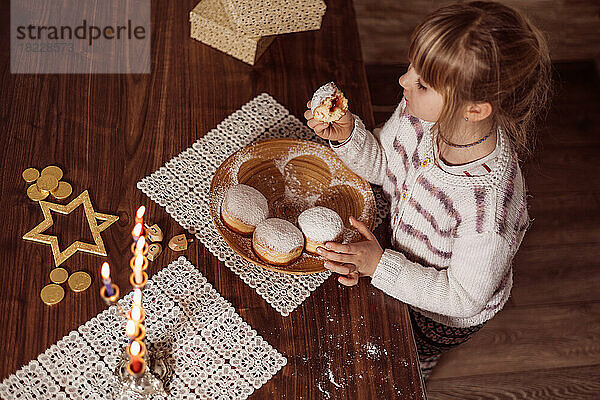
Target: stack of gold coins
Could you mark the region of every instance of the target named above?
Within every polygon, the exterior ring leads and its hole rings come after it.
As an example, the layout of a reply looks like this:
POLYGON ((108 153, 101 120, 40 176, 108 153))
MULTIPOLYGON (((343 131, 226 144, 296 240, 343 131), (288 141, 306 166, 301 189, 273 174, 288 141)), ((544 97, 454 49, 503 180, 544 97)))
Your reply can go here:
POLYGON ((31 183, 27 190, 27 194, 30 199, 34 201, 44 200, 50 194, 57 199, 64 199, 68 197, 72 194, 72 187, 67 181, 61 181, 64 172, 57 166, 47 166, 40 172, 34 168, 27 168, 22 174, 23 179, 28 183, 31 183))

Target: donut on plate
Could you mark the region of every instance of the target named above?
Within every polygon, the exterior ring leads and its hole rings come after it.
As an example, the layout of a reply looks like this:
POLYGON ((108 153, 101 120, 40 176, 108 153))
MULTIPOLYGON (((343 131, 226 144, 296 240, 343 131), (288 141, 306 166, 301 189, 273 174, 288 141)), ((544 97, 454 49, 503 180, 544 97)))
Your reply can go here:
POLYGON ((259 223, 254 231, 252 239, 252 246, 256 254, 263 260, 271 264, 278 265, 286 265, 291 263, 297 259, 301 254, 304 247, 304 237, 301 231, 293 224, 285 220, 277 218, 270 218, 259 223))
POLYGON ((318 206, 307 209, 298 216, 298 224, 306 239, 306 251, 315 254, 318 247, 324 247, 325 242, 340 242, 343 238, 343 230, 344 226, 341 218, 337 212, 326 207, 318 206))
POLYGON ((237 184, 230 187, 225 194, 221 208, 221 216, 224 223, 228 228, 241 235, 250 235, 258 224, 267 218, 269 213, 268 202, 264 195, 254 188, 243 184, 237 184))
POLYGON ((318 121, 329 123, 339 120, 348 110, 348 102, 341 91, 336 86, 334 82, 330 82, 317 89, 312 98, 311 103, 311 110, 314 118, 318 121))

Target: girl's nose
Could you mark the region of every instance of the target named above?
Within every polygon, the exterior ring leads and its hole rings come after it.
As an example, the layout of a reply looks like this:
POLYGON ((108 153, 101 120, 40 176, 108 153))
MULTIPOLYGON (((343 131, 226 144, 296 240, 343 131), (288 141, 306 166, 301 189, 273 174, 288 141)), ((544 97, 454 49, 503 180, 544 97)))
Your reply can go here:
POLYGON ((407 72, 406 74, 401 75, 398 81, 401 87, 402 86, 405 90, 406 88, 406 83, 405 85, 407 72))
POLYGON ((399 84, 405 89, 407 88, 409 80, 409 75, 414 72, 412 72, 412 64, 411 64, 405 73, 399 77, 399 84))

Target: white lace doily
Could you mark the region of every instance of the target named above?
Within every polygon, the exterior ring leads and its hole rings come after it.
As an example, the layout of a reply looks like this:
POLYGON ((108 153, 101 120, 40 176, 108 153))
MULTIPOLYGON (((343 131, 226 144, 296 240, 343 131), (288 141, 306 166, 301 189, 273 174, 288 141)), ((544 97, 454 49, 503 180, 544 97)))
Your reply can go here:
MULTIPOLYGON (((270 271, 249 262, 234 252, 217 231, 210 215, 208 197, 211 180, 218 166, 233 153, 254 142, 275 138, 295 138, 315 141, 325 144, 315 133, 266 93, 262 93, 233 113, 190 147, 169 161, 155 172, 138 182, 136 187, 161 206, 185 229, 196 236, 208 249, 247 284, 254 289, 284 317, 300 305, 305 299, 331 275, 330 271, 309 275, 299 276, 270 271)), ((376 227, 387 214, 389 207, 380 188, 374 187, 377 210, 376 227)))
MULTIPOLYGON (((169 399, 245 399, 264 384, 286 364, 287 360, 252 329, 189 261, 182 256, 153 276, 144 290, 143 305, 146 312, 146 342, 150 351, 165 354, 173 368, 173 374, 168 387, 169 399)), ((125 332, 125 318, 118 313, 116 306, 112 306, 60 340, 37 358, 0 383, 0 398, 7 400, 20 399, 82 399, 115 400, 119 391, 119 384, 115 372, 122 349, 127 343, 125 332)), ((119 301, 125 309, 130 307, 132 294, 130 293, 119 301)))

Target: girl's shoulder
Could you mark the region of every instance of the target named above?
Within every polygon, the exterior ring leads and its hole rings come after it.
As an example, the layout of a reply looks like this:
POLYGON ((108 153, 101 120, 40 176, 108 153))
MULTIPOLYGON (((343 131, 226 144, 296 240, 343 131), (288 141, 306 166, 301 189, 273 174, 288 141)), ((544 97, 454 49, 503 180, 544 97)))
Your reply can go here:
POLYGON ((487 232, 494 232, 504 237, 511 242, 529 225, 529 218, 527 204, 527 189, 516 154, 501 162, 506 162, 504 166, 498 166, 501 170, 497 179, 477 180, 472 185, 457 187, 454 196, 457 212, 461 217, 461 223, 458 230, 459 236, 487 232))

